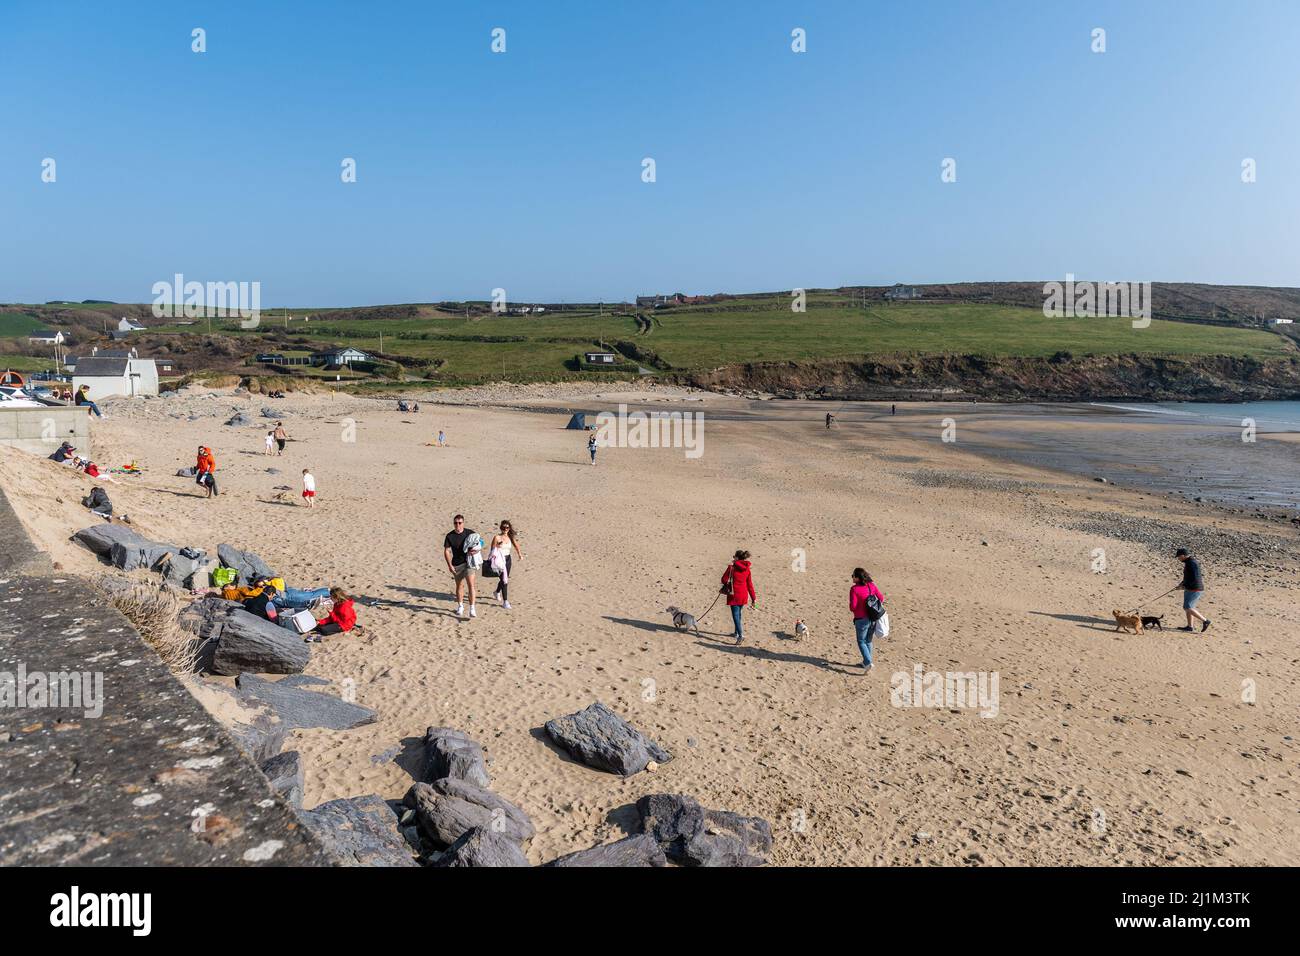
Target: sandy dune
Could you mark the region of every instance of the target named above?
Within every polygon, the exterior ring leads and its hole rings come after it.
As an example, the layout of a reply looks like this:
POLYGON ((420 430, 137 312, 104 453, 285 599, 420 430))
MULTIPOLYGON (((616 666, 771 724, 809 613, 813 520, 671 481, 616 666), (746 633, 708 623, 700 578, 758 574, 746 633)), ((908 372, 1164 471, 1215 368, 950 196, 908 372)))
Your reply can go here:
MULTIPOLYGON (((148 535, 209 548, 224 540, 258 551, 296 587, 339 583, 382 604, 359 609, 367 637, 338 637, 314 648, 309 673, 357 683, 357 701, 381 712, 379 723, 348 732, 297 732, 307 769, 307 804, 368 792, 399 798, 411 782, 402 765, 429 724, 466 729, 488 747, 495 790, 522 805, 539 829, 528 855, 535 863, 621 835, 630 802, 663 789, 772 821, 777 864, 1300 864, 1295 830, 1300 611, 1293 573, 1234 570, 1223 556, 1204 554, 1210 634, 1115 634, 1108 614, 1177 583, 1178 565, 1137 545, 1063 529, 1071 512, 1151 513, 1166 521, 1250 528, 1243 520, 1054 474, 983 462, 954 445, 903 437, 885 421, 828 431, 807 423, 706 422, 705 454, 692 461, 677 449, 602 449, 597 468, 586 464, 585 433, 564 431, 565 416, 423 403, 421 414, 397 414, 392 403, 323 395, 275 401, 294 440, 280 459, 262 456, 264 429, 222 426, 235 407, 256 415, 263 399, 193 391, 185 398, 109 404, 109 418, 94 427, 100 464, 139 460, 147 475, 108 486, 116 507, 148 535), (544 720, 598 700, 609 704, 676 755, 656 772, 625 780, 572 763, 538 736, 544 720), (508 517, 522 534, 509 611, 484 600, 477 621, 456 621, 440 544, 457 510, 481 533, 508 517), (891 674, 926 670, 998 673, 998 712, 891 706, 891 674), (670 628, 666 605, 703 612, 733 549, 752 550, 759 605, 747 618, 748 644, 732 646, 726 608, 714 608, 699 639, 670 628), (861 673, 845 598, 851 568, 868 567, 887 596, 893 627, 871 675, 861 673), (172 476, 201 443, 214 447, 223 495, 208 502, 191 481, 172 476), (319 509, 296 507, 301 468, 317 476, 319 509), (924 470, 1008 478, 1000 485, 916 478, 924 470), (1108 573, 1093 573, 1093 549, 1105 548, 1108 573), (806 642, 789 637, 796 616, 809 623, 806 642), (1243 703, 1243 681, 1255 682, 1257 702, 1243 703), (451 446, 425 447, 442 426, 451 446), (801 548, 807 570, 792 569, 801 548)), ((94 571, 93 559, 65 538, 88 520, 76 500, 92 482, 49 463, 0 448, 0 480, 34 535, 68 571, 94 571)), ((1181 613, 1173 596, 1158 606, 1175 625, 1181 613)), ((682 407, 709 410, 726 404, 714 397, 682 407)))

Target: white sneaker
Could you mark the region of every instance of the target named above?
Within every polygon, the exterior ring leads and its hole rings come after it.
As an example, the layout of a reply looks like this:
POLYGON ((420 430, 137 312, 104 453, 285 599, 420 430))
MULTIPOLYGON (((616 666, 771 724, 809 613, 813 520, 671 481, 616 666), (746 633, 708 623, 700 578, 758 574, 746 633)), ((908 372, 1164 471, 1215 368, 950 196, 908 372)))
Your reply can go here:
POLYGON ((507 610, 511 610, 511 606, 508 600, 502 602, 502 607, 507 610))
POLYGON ((469 608, 469 615, 472 619, 476 617, 476 606, 471 604, 469 608))
POLYGON ((460 617, 464 616, 464 604, 457 604, 456 616, 460 617))

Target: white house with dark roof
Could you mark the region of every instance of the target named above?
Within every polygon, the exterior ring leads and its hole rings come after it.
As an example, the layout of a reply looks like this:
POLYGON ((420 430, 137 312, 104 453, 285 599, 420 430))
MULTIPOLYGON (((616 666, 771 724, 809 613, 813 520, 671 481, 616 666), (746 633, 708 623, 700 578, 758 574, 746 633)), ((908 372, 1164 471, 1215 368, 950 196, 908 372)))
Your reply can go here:
POLYGON ((45 329, 40 329, 30 332, 28 341, 32 343, 61 345, 65 344, 67 340, 62 331, 45 329))
POLYGON ((79 391, 82 385, 88 386, 89 399, 96 401, 109 396, 123 396, 136 397, 148 395, 156 396, 159 392, 157 367, 154 360, 131 357, 114 358, 96 356, 78 359, 73 376, 73 391, 79 391))

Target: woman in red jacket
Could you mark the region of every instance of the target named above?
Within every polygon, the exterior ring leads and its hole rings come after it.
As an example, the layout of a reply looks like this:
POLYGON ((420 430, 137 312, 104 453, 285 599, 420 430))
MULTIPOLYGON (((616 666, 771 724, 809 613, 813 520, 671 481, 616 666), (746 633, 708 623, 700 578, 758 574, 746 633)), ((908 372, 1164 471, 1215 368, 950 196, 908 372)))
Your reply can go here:
POLYGON ((727 594, 727 603, 731 610, 734 628, 734 637, 737 644, 743 643, 742 610, 747 601, 752 608, 757 600, 751 572, 750 552, 738 549, 732 562, 722 576, 722 593, 727 594))
POLYGON ((330 597, 333 603, 332 611, 306 639, 310 642, 319 642, 321 635, 333 635, 351 630, 356 625, 356 614, 352 597, 340 587, 330 588, 330 597))

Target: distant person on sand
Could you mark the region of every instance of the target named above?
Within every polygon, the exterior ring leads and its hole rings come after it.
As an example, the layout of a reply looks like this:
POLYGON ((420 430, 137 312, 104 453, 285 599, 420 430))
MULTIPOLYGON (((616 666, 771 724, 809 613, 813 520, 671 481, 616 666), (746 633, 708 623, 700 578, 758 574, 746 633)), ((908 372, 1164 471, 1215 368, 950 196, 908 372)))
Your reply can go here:
POLYGON ((272 455, 275 450, 275 445, 274 432, 270 431, 266 434, 264 455, 272 455))
POLYGON ((463 617, 465 612, 464 592, 468 589, 469 609, 469 617, 476 617, 475 596, 475 575, 465 548, 466 541, 476 533, 471 529, 466 528, 464 516, 457 513, 454 518, 454 529, 447 533, 444 539, 444 555, 449 571, 454 576, 458 617, 463 617))
POLYGON ((81 407, 88 407, 90 413, 97 417, 103 417, 101 412, 97 405, 88 395, 88 385, 83 384, 77 391, 75 401, 76 406, 81 407))
POLYGON ((277 422, 273 434, 275 440, 278 447, 277 454, 282 456, 288 436, 282 422, 277 422))
POLYGON ((1187 625, 1178 629, 1181 631, 1193 632, 1193 620, 1201 621, 1201 633, 1209 629, 1211 621, 1194 609, 1204 592, 1203 574, 1198 560, 1182 547, 1176 551, 1176 558, 1183 563, 1183 575, 1180 586, 1183 591, 1183 607, 1186 613, 1187 625))
POLYGON ((870 672, 872 668, 872 641, 876 631, 880 617, 883 613, 883 595, 865 570, 859 567, 852 571, 852 582, 849 594, 849 607, 853 616, 854 629, 859 649, 863 657, 863 667, 865 672, 870 672))
POLYGON ((302 474, 302 497, 306 505, 310 508, 314 508, 314 502, 316 494, 316 486, 315 479, 308 469, 303 469, 302 474))
POLYGON ((891 416, 896 415, 896 404, 891 404, 891 416))
POLYGON ((446 439, 444 431, 440 429, 438 433, 437 440, 437 446, 442 447, 446 445, 446 439))
POLYGON ((498 533, 494 535, 489 544, 489 561, 499 580, 493 595, 500 598, 503 608, 509 610, 511 606, 508 597, 508 586, 509 576, 512 571, 512 552, 522 558, 522 552, 518 545, 514 529, 509 520, 501 520, 498 533), (499 564, 493 561, 494 556, 499 559, 499 564))
POLYGON ((743 643, 742 610, 747 601, 753 609, 756 602, 756 594, 751 569, 750 552, 742 550, 735 551, 733 560, 722 576, 720 593, 727 595, 727 603, 731 610, 734 632, 733 636, 737 644, 743 643))
POLYGON ((596 435, 592 434, 589 439, 587 445, 590 457, 590 464, 594 466, 596 463, 596 458, 598 445, 596 435))
POLYGON ((834 417, 832 413, 827 413, 825 417, 825 424, 827 431, 831 428, 834 421, 834 417))
POLYGON ((215 459, 209 447, 199 445, 195 468, 196 483, 204 486, 207 492, 206 497, 210 498, 219 495, 215 475, 215 459))

